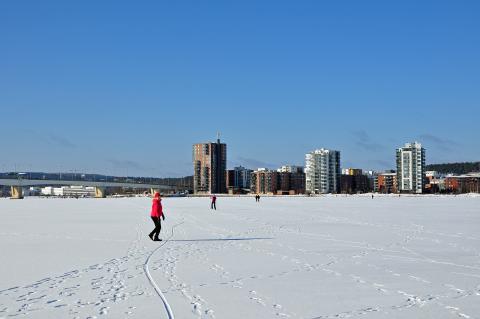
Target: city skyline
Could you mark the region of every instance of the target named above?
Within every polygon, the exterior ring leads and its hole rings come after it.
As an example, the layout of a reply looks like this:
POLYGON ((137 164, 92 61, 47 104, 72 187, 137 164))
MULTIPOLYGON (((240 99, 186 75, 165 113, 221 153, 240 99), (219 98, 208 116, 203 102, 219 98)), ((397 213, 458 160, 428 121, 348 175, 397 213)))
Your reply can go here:
POLYGON ((218 130, 230 148, 227 167, 244 166, 250 168, 266 167, 275 168, 285 164, 303 165, 304 154, 320 147, 341 150, 343 167, 356 167, 381 171, 395 168, 395 149, 408 141, 419 140, 428 152, 427 164, 480 160, 480 140, 477 128, 480 116, 478 83, 480 44, 473 40, 480 30, 480 3, 472 1, 386 3, 379 1, 340 3, 303 2, 289 3, 267 2, 218 3, 214 5, 195 3, 110 3, 46 1, 41 3, 9 2, 0 5, 1 48, 0 55, 0 115, 2 125, 0 171, 77 171, 124 176, 180 177, 192 174, 191 144, 197 141, 213 141, 218 130))
MULTIPOLYGON (((35 170, 31 170, 32 165, 27 165, 23 166, 14 164, 11 170, 6 164, 0 164, 1 169, 0 173, 16 172, 17 173, 23 172, 50 173, 48 174, 62 173, 74 175, 87 174, 110 176, 132 176, 150 178, 188 177, 194 175, 192 170, 184 175, 176 176, 155 176, 128 174, 128 169, 124 169, 125 175, 119 175, 97 172, 90 172, 77 169, 57 170, 50 171, 45 169, 35 170)), ((280 171, 286 167, 305 167, 305 157, 303 163, 297 162, 298 164, 279 159, 278 164, 275 164, 258 161, 254 161, 252 165, 245 167, 245 164, 238 164, 239 162, 227 160, 226 169, 245 168, 253 170, 260 169, 276 170, 280 171)), ((388 167, 383 169, 372 169, 369 167, 365 167, 350 165, 351 161, 347 160, 345 165, 343 159, 340 166, 342 170, 354 170, 358 169, 366 171, 370 171, 380 173, 398 170, 398 147, 393 148, 395 154, 397 154, 397 160, 387 165, 388 167)), ((427 164, 444 164, 465 163, 463 162, 448 162, 428 163, 427 164)), ((195 144, 194 145, 209 144, 214 144, 218 142, 218 139, 215 143, 214 141, 195 144)), ((317 147, 307 152, 307 154, 323 148, 317 147)), ((467 162, 477 162, 475 161, 464 161, 467 162)), ((416 141, 412 143, 422 143, 416 141)), ((409 144, 408 142, 404 144, 409 144)))

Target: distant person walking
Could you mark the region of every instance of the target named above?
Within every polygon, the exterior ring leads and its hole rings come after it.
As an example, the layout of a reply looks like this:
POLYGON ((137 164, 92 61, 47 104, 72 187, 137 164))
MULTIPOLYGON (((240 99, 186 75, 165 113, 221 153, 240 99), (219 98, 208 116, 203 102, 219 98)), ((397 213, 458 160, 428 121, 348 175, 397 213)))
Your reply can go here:
POLYGON ((161 218, 165 221, 165 217, 163 213, 163 208, 161 202, 161 198, 160 193, 156 192, 152 201, 151 216, 151 218, 154 223, 155 227, 149 235, 150 239, 154 241, 161 241, 160 237, 159 236, 161 229, 161 218))
POLYGON ((258 194, 255 196, 256 202, 260 202, 260 195, 258 194))
POLYGON ((216 202, 217 198, 215 194, 214 193, 211 197, 211 209, 215 209, 216 211, 216 202))

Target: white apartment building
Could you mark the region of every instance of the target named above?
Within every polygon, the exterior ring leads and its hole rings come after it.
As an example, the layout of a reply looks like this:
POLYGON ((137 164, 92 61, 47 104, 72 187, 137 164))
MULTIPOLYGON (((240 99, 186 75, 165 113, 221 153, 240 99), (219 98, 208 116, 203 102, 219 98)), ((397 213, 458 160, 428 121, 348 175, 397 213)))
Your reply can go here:
POLYGON ((420 143, 416 142, 411 143, 406 143, 404 147, 398 148, 396 152, 397 172, 397 188, 399 192, 408 193, 414 193, 421 194, 425 186, 425 150, 420 143))
POLYGON ((340 152, 335 150, 330 150, 321 148, 306 154, 305 176, 306 180, 306 194, 315 194, 338 193, 340 190, 340 177, 341 173, 340 166, 340 152))

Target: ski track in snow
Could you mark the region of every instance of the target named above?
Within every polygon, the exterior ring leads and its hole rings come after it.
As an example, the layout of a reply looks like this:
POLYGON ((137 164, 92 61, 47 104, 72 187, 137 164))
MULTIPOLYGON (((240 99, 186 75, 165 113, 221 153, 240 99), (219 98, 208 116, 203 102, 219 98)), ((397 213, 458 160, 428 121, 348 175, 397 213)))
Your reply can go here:
MULTIPOLYGON (((399 310, 409 308, 416 306, 423 307, 427 302, 436 301, 439 297, 446 298, 450 296, 418 296, 401 291, 396 291, 392 292, 384 288, 385 285, 377 283, 369 283, 354 275, 350 275, 351 279, 360 284, 369 284, 374 289, 383 294, 395 293, 406 298, 405 302, 401 304, 388 307, 388 310, 399 310)), ((325 267, 339 262, 338 259, 325 264, 321 264, 311 265, 305 262, 304 264, 295 268, 290 271, 285 271, 280 273, 267 275, 255 275, 237 278, 233 280, 216 283, 220 285, 225 285, 229 284, 233 287, 241 288, 244 283, 250 279, 256 279, 264 277, 273 278, 280 278, 294 272, 307 271, 321 271, 339 277, 344 275, 338 272, 325 267)), ((327 318, 350 317, 356 315, 363 315, 372 312, 378 312, 387 310, 387 307, 367 307, 363 309, 326 316, 321 316, 316 318, 327 318)), ((224 235, 228 232, 230 236, 247 235, 253 229, 240 233, 231 232, 230 230, 213 226, 208 226, 211 233, 224 235)), ((262 296, 256 291, 252 290, 250 298, 254 302, 266 307, 268 296, 262 296)), ((368 255, 368 251, 389 251, 391 250, 378 248, 354 246, 358 248, 364 248, 366 250, 347 258, 356 258, 368 255)), ((216 264, 211 268, 215 271, 221 273, 222 278, 229 279, 229 272, 222 266, 216 264)), ((283 260, 287 260, 297 265, 304 263, 297 257, 293 257, 286 255, 279 256, 283 260)), ((429 284, 430 282, 414 275, 405 275, 406 279, 429 284)), ((243 244, 232 243, 228 246, 237 246, 236 249, 251 250, 251 246, 241 247, 243 244)), ((186 290, 192 291, 193 287, 182 284, 182 293, 187 296, 186 290)), ((262 250, 257 248, 256 251, 263 254, 267 254, 271 256, 278 255, 267 250, 262 250)), ((277 312, 276 316, 287 317, 294 316, 294 314, 281 313, 277 312)), ((477 291, 464 292, 463 297, 475 295, 477 291)), ((192 216, 197 227, 204 228, 198 225, 203 223, 192 216)), ((410 235, 406 235, 404 242, 406 243, 414 238, 410 235)), ((280 244, 275 244, 294 251, 293 247, 280 244)), ((368 267, 380 270, 377 266, 368 263, 368 267)), ((274 303, 274 308, 279 309, 283 308, 280 304, 274 303)), ((397 273, 387 270, 393 276, 402 276, 397 273)), ((308 253, 308 251, 300 249, 295 249, 303 253, 308 253)), ((207 255, 208 251, 204 248, 201 253, 207 255)), ((460 267, 467 267, 464 265, 450 264, 460 267)), ((211 284, 202 284, 199 286, 213 285, 211 284)), ((199 305, 198 303, 194 303, 196 309, 199 305)), ((450 309, 447 305, 444 309, 450 309)), ((219 247, 213 247, 209 249, 214 249, 219 247)), ((459 313, 467 317, 469 316, 461 313, 459 313)), ((204 259, 209 259, 205 255, 204 259)), ((357 245, 362 243, 353 243, 357 245)), ((444 305, 439 302, 438 304, 444 305)), ((401 253, 401 251, 396 252, 401 253)))
MULTIPOLYGON (((148 252, 138 246, 140 238, 140 234, 137 229, 137 236, 128 249, 127 255, 81 269, 72 270, 60 275, 47 277, 24 286, 14 287, 0 291, 0 297, 9 299, 9 305, 0 311, 0 319, 3 313, 10 317, 35 315, 49 317, 52 310, 61 310, 58 317, 80 318, 80 313, 90 313, 89 318, 94 318, 108 313, 112 305, 129 303, 135 299, 148 294, 146 287, 141 286, 127 287, 126 282, 130 279, 135 278, 142 274, 138 267, 138 260, 142 259, 148 252)), ((129 305, 123 315, 131 315, 136 307, 129 305)))
POLYGON ((161 299, 163 303, 169 319, 174 319, 174 315, 170 305, 167 300, 165 296, 162 292, 153 278, 149 270, 149 263, 152 256, 161 248, 168 243, 168 242, 174 235, 174 229, 178 226, 184 223, 184 221, 181 222, 176 224, 172 226, 171 230, 171 234, 168 239, 164 240, 160 245, 149 254, 144 264, 144 270, 147 277, 149 281, 161 299))
MULTIPOLYGON (((136 278, 143 273, 148 279, 150 283, 162 301, 169 319, 174 319, 173 312, 168 302, 150 273, 148 266, 151 257, 174 236, 174 228, 184 223, 183 221, 172 226, 170 236, 157 247, 150 251, 140 244, 144 236, 139 230, 140 224, 136 226, 136 236, 133 241, 104 239, 100 238, 85 238, 85 240, 121 242, 129 242, 129 247, 126 256, 116 258, 81 269, 76 269, 57 276, 46 277, 28 285, 8 288, 0 291, 0 297, 9 298, 15 306, 4 306, 0 302, 0 319, 5 315, 9 317, 28 316, 44 311, 49 313, 53 310, 63 309, 62 314, 77 319, 85 317, 79 314, 87 312, 91 314, 86 317, 91 319, 108 314, 113 304, 117 305, 130 299, 135 299, 139 297, 152 295, 145 286, 139 285, 127 289, 126 281, 136 278), (138 263, 141 259, 145 260, 142 265, 138 263), (84 311, 85 308, 92 308, 88 311, 84 311), (84 296, 90 296, 90 298, 81 298, 84 296), (84 283, 89 281, 89 285, 84 283)), ((123 315, 127 317, 133 315, 137 308, 134 304, 126 307, 123 315)), ((44 237, 62 240, 76 238, 71 236, 59 236, 45 235, 44 237)), ((143 216, 140 223, 145 222, 143 216)), ((144 215, 145 206, 141 211, 144 215)), ((15 237, 21 234, 14 233, 15 237)), ((42 314, 47 317, 51 316, 42 314)))
MULTIPOLYGON (((145 298, 156 297, 148 285, 139 284, 139 276, 145 276, 162 302, 168 317, 173 318, 172 304, 179 318, 224 318, 215 296, 208 293, 209 289, 219 290, 236 297, 239 303, 257 311, 256 317, 267 318, 386 318, 395 317, 408 318, 421 317, 420 311, 434 311, 436 318, 479 318, 479 307, 471 305, 480 304, 480 250, 478 236, 429 229, 417 223, 403 224, 362 221, 359 217, 335 216, 333 211, 316 216, 304 212, 304 224, 273 222, 261 216, 223 213, 220 209, 214 213, 220 218, 228 218, 232 225, 242 225, 236 229, 225 223, 212 223, 193 213, 180 212, 181 221, 171 226, 171 235, 153 250, 143 246, 146 239, 138 224, 135 239, 130 241, 126 255, 81 269, 76 269, 57 276, 46 277, 27 285, 0 290, 0 318, 29 316, 41 313, 64 318, 95 318, 108 315, 127 318, 136 314, 138 305, 145 298), (268 287, 268 283, 287 281, 294 283, 298 277, 322 278, 328 282, 348 283, 351 288, 369 292, 378 302, 350 308, 344 307, 339 311, 326 311, 307 316, 296 306, 268 287), (343 237, 333 232, 312 232, 307 226, 324 224, 340 227, 360 227, 377 231, 388 230, 392 235, 392 240, 384 243, 343 237), (243 255, 265 256, 277 268, 258 270, 251 268, 239 274, 234 264, 217 258, 224 253, 243 255), (420 249, 421 245, 444 247, 471 257, 470 262, 433 255, 426 249, 420 249), (208 272, 209 279, 192 280, 185 271, 185 265, 194 264, 198 271, 208 272), (433 277, 427 272, 417 271, 425 267, 441 270, 447 277, 433 277), (218 241, 187 240, 197 237, 193 234, 209 234, 205 238, 219 238, 218 241), (315 249, 317 243, 323 243, 332 250, 315 249), (301 238, 303 246, 290 242, 289 238, 301 238), (478 283, 466 288, 468 280, 478 283), (174 229, 182 224, 186 226, 178 228, 173 241, 174 229), (402 268, 398 264, 418 266, 402 268), (182 305, 189 306, 189 312, 182 305)), ((2 232, 0 236, 22 236, 14 232, 2 232)))

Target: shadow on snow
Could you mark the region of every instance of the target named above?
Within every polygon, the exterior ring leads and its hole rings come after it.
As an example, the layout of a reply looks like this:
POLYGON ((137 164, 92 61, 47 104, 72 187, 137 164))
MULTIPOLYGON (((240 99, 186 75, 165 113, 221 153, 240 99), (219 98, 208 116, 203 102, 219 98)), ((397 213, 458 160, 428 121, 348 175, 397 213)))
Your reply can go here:
POLYGON ((263 240, 268 240, 275 239, 272 237, 250 237, 252 238, 246 237, 248 238, 216 238, 196 239, 182 239, 170 240, 168 241, 175 242, 200 242, 219 241, 244 241, 263 240))

